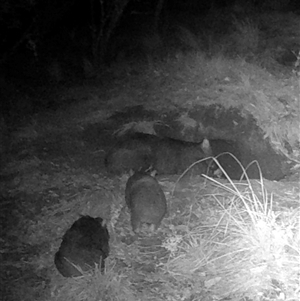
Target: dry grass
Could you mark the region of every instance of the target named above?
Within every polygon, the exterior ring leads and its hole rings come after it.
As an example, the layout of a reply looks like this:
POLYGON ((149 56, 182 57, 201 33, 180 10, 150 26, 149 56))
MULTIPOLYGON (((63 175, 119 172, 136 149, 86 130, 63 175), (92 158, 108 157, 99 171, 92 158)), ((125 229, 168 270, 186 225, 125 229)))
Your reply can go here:
MULTIPOLYGON (((106 70, 99 75, 100 83, 105 80, 111 84, 106 84, 105 89, 96 81, 93 85, 67 88, 59 94, 62 102, 69 98, 79 100, 81 103, 70 108, 68 117, 57 120, 57 124, 64 126, 84 126, 88 124, 100 122, 108 122, 109 118, 115 112, 132 106, 141 105, 147 110, 153 110, 161 115, 181 111, 185 114, 199 105, 208 105, 219 104, 227 108, 236 107, 246 114, 250 113, 255 119, 258 125, 277 150, 286 154, 284 145, 289 144, 295 153, 291 155, 294 159, 298 157, 297 149, 299 145, 299 91, 300 87, 297 60, 294 67, 287 68, 276 62, 283 50, 289 50, 295 52, 295 59, 298 55, 300 42, 299 29, 299 18, 293 14, 281 14, 275 13, 250 15, 245 20, 226 13, 210 17, 210 22, 216 21, 215 33, 212 28, 205 32, 200 28, 204 25, 199 22, 197 31, 186 26, 177 26, 174 34, 177 38, 178 48, 169 50, 165 40, 163 44, 165 56, 160 59, 151 56, 151 51, 146 55, 152 64, 130 63, 121 75, 115 74, 114 68, 106 70), (181 50, 179 44, 183 44, 191 50, 185 51, 181 50), (218 29, 222 29, 221 34, 217 34, 218 29)), ((24 129, 23 135, 34 137, 42 131, 33 124, 30 128, 24 129)), ((133 127, 147 127, 148 132, 151 125, 142 122, 133 127)), ((125 129, 133 126, 124 125, 125 129)), ((38 122, 39 126, 43 128, 42 123, 38 122)), ((185 122, 189 118, 182 118, 185 122)), ((189 124, 194 121, 188 120, 189 124)))
MULTIPOLYGON (((287 190, 283 192, 285 198, 269 189, 273 184, 262 179, 237 182, 211 179, 191 178, 184 183, 184 174, 177 182, 161 179, 168 201, 169 213, 158 232, 154 235, 143 234, 136 239, 131 235, 130 220, 123 198, 123 190, 127 177, 112 180, 86 177, 77 175, 72 177, 73 184, 79 187, 88 182, 94 186, 93 190, 61 197, 57 205, 46 208, 36 217, 35 222, 25 223, 22 240, 34 247, 46 244, 47 250, 31 258, 27 263, 36 274, 46 274, 48 279, 47 294, 38 300, 185 300, 193 299, 220 300, 227 298, 238 300, 245 298, 252 300, 299 300, 300 250, 299 219, 299 190, 287 190), (95 216, 106 218, 110 235, 110 255, 106 262, 106 273, 102 275, 99 268, 73 279, 63 278, 54 268, 53 257, 59 246, 62 235, 77 218, 78 214, 95 216)), ((26 291, 18 287, 19 292, 26 291)), ((32 295, 28 293, 25 299, 32 295)))
POLYGON ((229 40, 233 42, 231 52, 233 51, 239 55, 246 56, 250 56, 258 52, 260 45, 260 32, 257 24, 252 20, 247 18, 244 20, 239 20, 235 19, 233 23, 233 27, 234 27, 233 31, 229 40))
POLYGON ((203 290, 213 295, 213 299, 220 300, 226 298, 240 300, 244 297, 254 300, 299 300, 300 247, 299 232, 299 208, 279 208, 273 204, 273 195, 265 190, 263 179, 259 180, 259 194, 249 179, 242 183, 233 183, 229 178, 229 183, 224 183, 211 179, 218 187, 217 194, 210 194, 208 201, 212 202, 204 211, 196 202, 191 209, 189 223, 186 228, 181 228, 180 234, 174 233, 167 238, 164 245, 170 252, 170 256, 167 262, 162 265, 165 273, 183 282, 192 279, 194 283, 201 283, 197 293, 203 294, 203 290), (218 205, 214 209, 213 202, 218 205), (224 194, 222 190, 229 193, 224 194))
POLYGON ((128 276, 125 269, 118 273, 113 268, 116 264, 107 259, 107 265, 109 266, 106 270, 104 276, 101 272, 99 267, 95 267, 92 271, 84 273, 82 276, 68 279, 63 281, 57 276, 53 277, 52 282, 51 295, 53 296, 49 300, 63 301, 68 300, 105 300, 109 301, 120 300, 136 300, 134 292, 130 286, 128 279, 128 276))
MULTIPOLYGON (((299 187, 284 186, 278 194, 279 183, 262 180, 233 182, 229 179, 220 180, 192 178, 185 182, 184 176, 177 181, 162 178, 161 182, 168 198, 169 215, 164 219, 160 229, 156 235, 133 238, 124 199, 124 188, 126 177, 118 179, 107 179, 68 166, 67 159, 61 166, 54 160, 50 162, 51 168, 29 147, 25 147, 4 171, 17 174, 9 187, 0 186, 7 191, 4 197, 15 198, 26 207, 25 213, 13 213, 21 220, 17 229, 13 229, 6 235, 14 238, 18 237, 18 246, 12 244, 14 253, 22 255, 23 244, 37 251, 18 262, 7 262, 3 268, 9 265, 24 272, 28 266, 37 277, 38 287, 21 275, 17 282, 13 283, 16 299, 29 300, 144 300, 200 300, 215 301, 229 298, 233 300, 286 301, 300 300, 299 280, 300 274, 299 187), (53 265, 53 257, 59 246, 62 235, 80 215, 103 216, 108 222, 111 252, 107 262, 105 275, 101 275, 98 268, 75 279, 63 279, 53 265)), ((195 121, 186 112, 198 105, 221 104, 225 107, 239 107, 243 112, 252 114, 263 131, 276 148, 281 149, 286 140, 291 146, 295 157, 299 156, 299 72, 281 73, 276 68, 276 46, 290 45, 292 38, 299 45, 299 17, 273 14, 254 19, 236 20, 231 32, 222 38, 210 34, 207 48, 201 43, 206 40, 194 34, 184 27, 180 28, 182 43, 194 50, 190 53, 179 52, 158 62, 148 56, 148 66, 126 66, 119 77, 110 70, 103 75, 115 79, 105 89, 96 82, 93 87, 89 86, 67 88, 61 94, 61 100, 72 98, 85 101, 70 107, 68 114, 58 113, 48 119, 42 116, 20 131, 13 148, 25 142, 31 147, 37 138, 43 139, 52 133, 65 132, 75 126, 82 129, 87 124, 107 121, 114 111, 132 105, 142 105, 147 109, 153 109, 162 113, 180 110, 185 111, 177 119, 186 127, 194 127, 195 121)), ((155 121, 130 122, 121 127, 119 133, 130 130, 153 133, 155 121)), ((222 28, 223 20, 217 19, 215 23, 222 28)), ((3 213, 9 201, 1 203, 3 213)), ((8 245, 3 245, 3 254, 9 250, 8 245)), ((70 138, 72 150, 77 144, 70 138)))
MULTIPOLYGON (((243 114, 251 114, 255 119, 257 124, 262 130, 273 146, 281 152, 286 153, 284 146, 287 141, 294 151, 293 157, 297 159, 297 147, 299 143, 299 79, 294 75, 288 79, 278 78, 255 64, 247 62, 243 59, 229 59, 222 55, 216 56, 210 59, 202 52, 198 52, 180 57, 165 63, 155 70, 149 70, 149 76, 140 78, 140 87, 136 86, 135 93, 140 94, 145 93, 145 97, 137 102, 149 110, 160 111, 160 115, 174 111, 182 110, 182 116, 178 119, 184 127, 197 123, 188 116, 186 110, 191 111, 199 105, 207 105, 219 104, 227 108, 239 108, 243 114), (142 92, 146 85, 149 93, 142 92)), ((132 89, 126 89, 121 92, 123 99, 131 99, 129 103, 133 103, 132 89)), ((124 128, 132 126, 124 124, 124 128)))

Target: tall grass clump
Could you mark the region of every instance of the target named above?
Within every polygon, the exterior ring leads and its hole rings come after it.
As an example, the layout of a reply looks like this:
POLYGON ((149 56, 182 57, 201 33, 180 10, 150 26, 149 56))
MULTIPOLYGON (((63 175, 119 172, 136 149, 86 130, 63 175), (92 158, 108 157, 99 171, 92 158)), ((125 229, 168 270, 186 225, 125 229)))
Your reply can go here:
MULTIPOLYGON (((299 227, 299 208, 284 208, 284 205, 274 201, 273 194, 266 190, 262 177, 258 180, 249 180, 244 168, 245 181, 234 182, 226 175, 228 182, 207 178, 216 185, 216 191, 205 201, 211 204, 194 204, 190 211, 190 222, 187 228, 171 235, 166 239, 164 245, 170 252, 169 260, 163 266, 165 273, 180 282, 189 281, 193 284, 193 295, 202 296, 208 294, 218 301, 227 298, 238 300, 245 298, 252 300, 299 300, 300 250, 299 227), (213 209, 213 203, 217 205, 213 209)), ((216 160, 219 167, 224 171, 216 160)))
POLYGON ((252 55, 258 52, 260 44, 260 31, 257 23, 249 18, 242 20, 235 18, 232 25, 233 27, 232 32, 229 37, 231 41, 232 45, 232 51, 240 55, 246 56, 252 55))

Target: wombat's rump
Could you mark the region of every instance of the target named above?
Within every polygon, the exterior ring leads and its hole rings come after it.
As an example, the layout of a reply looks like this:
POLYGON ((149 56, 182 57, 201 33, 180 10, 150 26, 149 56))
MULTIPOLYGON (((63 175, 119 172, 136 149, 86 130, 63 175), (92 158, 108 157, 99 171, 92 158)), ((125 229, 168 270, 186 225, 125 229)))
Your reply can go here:
MULTIPOLYGON (((168 138, 163 138, 152 135, 137 133, 129 137, 125 137, 113 146, 107 154, 105 160, 105 166, 110 173, 119 174, 133 170, 137 172, 140 171, 145 171, 152 167, 155 170, 161 175, 164 174, 180 174, 186 170, 192 163, 211 156, 212 154, 209 141, 205 139, 200 143, 186 142, 168 138)), ((206 174, 208 171, 208 167, 207 162, 202 161, 193 168, 195 174, 206 174)))
POLYGON ((134 232, 138 232, 142 224, 143 223, 150 224, 152 228, 157 229, 161 222, 167 211, 167 205, 165 196, 159 184, 155 178, 145 173, 137 172, 129 178, 126 185, 125 196, 125 200, 128 207, 131 213, 131 222, 132 228, 134 232))
POLYGON ((64 235, 59 251, 55 255, 55 264, 59 272, 65 277, 73 277, 82 275, 81 271, 75 266, 79 266, 83 271, 87 271, 95 267, 95 263, 101 265, 101 269, 104 270, 104 259, 109 255, 109 234, 107 228, 103 224, 102 218, 93 218, 89 216, 82 216, 68 229, 64 235))
MULTIPOLYGON (((187 168, 195 162, 205 158, 211 155, 211 152, 208 139, 204 139, 201 144, 197 143, 187 142, 164 138, 159 141, 158 145, 155 151, 155 161, 152 167, 160 174, 180 174, 184 172, 187 168), (205 144, 208 143, 208 146, 205 144)), ((197 164, 193 169, 196 174, 206 174, 208 171, 208 166, 206 160, 197 164)))
POLYGON ((147 139, 141 139, 143 140, 133 138, 116 144, 113 149, 110 150, 106 156, 105 161, 105 165, 107 169, 110 173, 116 174, 120 174, 124 172, 129 172, 130 170, 139 171, 144 171, 150 168, 154 161, 152 147, 151 143, 153 142, 152 139, 145 141, 147 139))

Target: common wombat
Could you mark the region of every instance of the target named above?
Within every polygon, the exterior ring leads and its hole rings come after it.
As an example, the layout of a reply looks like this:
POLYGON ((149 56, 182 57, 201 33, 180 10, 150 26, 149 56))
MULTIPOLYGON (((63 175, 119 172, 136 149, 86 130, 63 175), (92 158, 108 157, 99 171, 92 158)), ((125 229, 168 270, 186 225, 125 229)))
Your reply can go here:
MULTIPOLYGON (((191 164, 212 155, 209 141, 205 139, 200 143, 187 142, 168 138, 163 138, 147 134, 137 133, 132 136, 125 137, 114 146, 108 153, 105 159, 105 164, 108 171, 117 174, 130 171, 130 170, 139 171, 145 171, 151 167, 159 173, 157 174, 180 174, 186 170, 191 164)), ((208 171, 208 166, 206 161, 202 161, 193 167, 194 174, 206 174, 208 171)))
MULTIPOLYGON (((210 145, 208 140, 204 139, 202 143, 197 143, 181 141, 168 138, 163 138, 165 139, 160 139, 155 151, 155 161, 153 165, 153 169, 157 171, 158 174, 180 174, 184 172, 187 168, 195 162, 205 158, 211 156, 210 145)), ((208 166, 205 160, 193 166, 193 170, 195 174, 204 174, 208 173, 208 166)))
POLYGON ((145 171, 150 168, 154 161, 154 156, 153 147, 156 143, 157 138, 158 137, 144 134, 136 134, 136 135, 124 138, 119 141, 110 149, 105 158, 105 165, 107 169, 110 173, 119 174, 132 170, 136 172, 141 171, 145 171))
POLYGON ((95 263, 101 265, 101 270, 104 271, 104 260, 109 254, 109 234, 107 228, 103 224, 102 218, 93 218, 89 216, 82 216, 68 229, 64 235, 59 251, 55 255, 55 264, 59 272, 65 277, 73 277, 82 275, 81 271, 75 266, 79 266, 83 271, 87 271, 95 267, 95 263))
POLYGON ((150 175, 142 172, 136 172, 129 178, 126 185, 125 196, 125 200, 131 214, 131 222, 132 228, 134 232, 139 232, 140 228, 143 222, 150 225, 151 231, 156 230, 159 226, 161 222, 167 211, 167 205, 165 196, 163 191, 156 179, 150 175))

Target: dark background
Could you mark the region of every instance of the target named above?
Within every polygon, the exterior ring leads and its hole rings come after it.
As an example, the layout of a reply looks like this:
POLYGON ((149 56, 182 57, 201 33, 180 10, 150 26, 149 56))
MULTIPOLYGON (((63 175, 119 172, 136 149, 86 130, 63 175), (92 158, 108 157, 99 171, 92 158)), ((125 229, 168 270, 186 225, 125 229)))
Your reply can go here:
MULTIPOLYGON (((159 34, 164 41, 171 40, 173 29, 176 24, 184 24, 189 30, 193 30, 193 25, 190 21, 191 17, 198 18, 199 22, 209 14, 216 14, 215 19, 221 18, 225 20, 229 16, 234 16, 242 19, 261 12, 275 11, 288 12, 297 12, 300 6, 300 2, 296 0, 285 1, 279 0, 237 0, 191 1, 175 0, 104 0, 100 1, 92 0, 88 1, 82 0, 19 0, 13 1, 5 0, 0 3, 0 27, 2 32, 0 43, 0 95, 1 99, 0 108, 2 117, 8 122, 16 122, 26 116, 45 109, 56 109, 57 105, 49 101, 42 101, 43 97, 53 86, 74 84, 95 76, 99 71, 129 59, 133 60, 138 57, 140 49, 134 46, 137 40, 151 31, 159 34), (63 79, 59 72, 58 67, 64 70, 63 79)), ((220 26, 211 29, 214 25, 207 23, 200 27, 203 32, 210 30, 217 32, 228 29, 230 25, 224 21, 224 27, 220 26)), ((172 48, 181 47, 170 42, 166 54, 172 48)))

